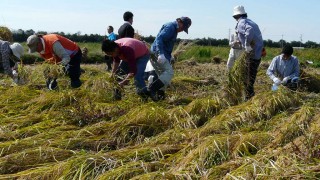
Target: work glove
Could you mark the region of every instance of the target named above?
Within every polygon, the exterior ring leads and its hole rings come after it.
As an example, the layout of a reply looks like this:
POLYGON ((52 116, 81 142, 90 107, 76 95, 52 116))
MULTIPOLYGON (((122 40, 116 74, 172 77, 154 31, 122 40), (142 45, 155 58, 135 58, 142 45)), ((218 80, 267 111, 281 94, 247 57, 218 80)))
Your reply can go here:
POLYGON ((18 72, 15 70, 13 70, 12 73, 13 77, 16 78, 18 77, 18 72))
POLYGON ((273 78, 273 80, 274 84, 278 86, 279 85, 281 84, 281 80, 278 78, 277 77, 273 78))
POLYGON ((12 77, 13 81, 17 84, 19 84, 19 76, 17 71, 15 70, 13 70, 12 73, 12 77))
POLYGON ((287 77, 283 78, 282 82, 281 83, 285 85, 286 85, 288 81, 290 78, 288 75, 287 77))
POLYGON ((157 63, 158 62, 159 64, 163 64, 166 62, 164 61, 168 61, 167 60, 164 55, 165 54, 160 54, 158 57, 157 63))
POLYGON ((66 74, 64 75, 68 75, 69 74, 70 66, 69 64, 63 66, 63 72, 66 74))
POLYGON ((246 52, 249 53, 253 50, 251 46, 246 46, 245 49, 246 52))

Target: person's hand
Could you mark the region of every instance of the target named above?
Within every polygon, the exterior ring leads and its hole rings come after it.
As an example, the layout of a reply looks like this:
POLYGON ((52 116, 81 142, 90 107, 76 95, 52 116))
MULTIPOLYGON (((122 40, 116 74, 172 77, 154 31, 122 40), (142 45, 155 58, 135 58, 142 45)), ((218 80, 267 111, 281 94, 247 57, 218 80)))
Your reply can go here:
POLYGON ((123 87, 129 83, 129 80, 125 79, 118 84, 122 87, 123 87))
POLYGON ((278 85, 277 86, 281 84, 281 80, 279 78, 275 77, 273 80, 274 84, 278 85))
POLYGON ((68 63, 67 65, 63 65, 63 71, 67 76, 69 74, 70 66, 68 63))
POLYGON ((285 85, 286 83, 287 85, 287 83, 290 78, 288 75, 287 77, 283 78, 282 82, 281 83, 285 85))
POLYGON ((13 70, 12 73, 13 77, 16 78, 18 77, 18 72, 15 70, 13 70))
POLYGON ((164 55, 165 54, 160 54, 158 57, 157 63, 158 62, 159 64, 163 64, 166 62, 164 61, 168 61, 167 60, 164 55))
POLYGON ((253 50, 251 46, 246 46, 245 49, 246 52, 249 53, 253 50))

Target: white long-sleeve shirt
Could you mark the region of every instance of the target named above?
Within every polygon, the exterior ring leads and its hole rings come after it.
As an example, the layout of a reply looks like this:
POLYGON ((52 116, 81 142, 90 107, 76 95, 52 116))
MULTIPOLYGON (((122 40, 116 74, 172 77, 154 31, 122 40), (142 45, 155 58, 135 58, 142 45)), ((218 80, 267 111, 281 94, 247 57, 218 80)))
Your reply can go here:
POLYGON ((299 77, 300 73, 299 61, 298 60, 295 56, 291 56, 290 59, 286 60, 283 59, 283 54, 282 54, 273 58, 273 59, 268 69, 267 70, 267 74, 272 80, 276 77, 280 79, 282 79, 285 77, 290 77, 291 79, 294 77, 299 77))

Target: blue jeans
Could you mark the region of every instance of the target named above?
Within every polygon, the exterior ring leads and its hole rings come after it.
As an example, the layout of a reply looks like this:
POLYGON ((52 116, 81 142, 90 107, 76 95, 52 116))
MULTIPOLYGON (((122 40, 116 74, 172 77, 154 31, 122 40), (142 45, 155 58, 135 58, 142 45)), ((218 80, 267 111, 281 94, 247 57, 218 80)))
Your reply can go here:
POLYGON ((148 55, 146 55, 142 57, 140 57, 137 61, 137 65, 136 63, 137 69, 137 71, 134 78, 135 78, 135 85, 137 89, 137 93, 138 93, 147 86, 146 85, 144 78, 144 72, 148 61, 150 57, 149 53, 148 55))

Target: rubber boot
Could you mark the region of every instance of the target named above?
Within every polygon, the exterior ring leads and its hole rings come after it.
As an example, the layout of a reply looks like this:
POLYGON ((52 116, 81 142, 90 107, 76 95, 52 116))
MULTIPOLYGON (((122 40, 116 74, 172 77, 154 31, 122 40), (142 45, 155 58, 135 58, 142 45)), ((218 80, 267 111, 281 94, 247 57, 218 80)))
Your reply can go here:
POLYGON ((159 101, 160 100, 158 96, 158 93, 157 93, 163 86, 164 88, 164 86, 163 82, 159 79, 158 79, 154 81, 153 81, 149 87, 150 95, 151 99, 156 102, 157 101, 159 101))
POLYGON ((138 90, 137 94, 141 97, 142 102, 147 102, 148 100, 149 95, 150 97, 150 93, 147 88, 148 87, 144 87, 143 89, 138 90))
POLYGON ((158 89, 157 94, 159 100, 164 100, 165 98, 165 92, 163 90, 159 90, 158 89))
POLYGON ((48 78, 46 81, 47 88, 50 90, 54 90, 57 89, 57 84, 58 86, 56 79, 57 78, 48 78))
POLYGON ((120 90, 116 88, 114 88, 113 95, 113 99, 116 100, 121 100, 122 99, 121 90, 120 90))

